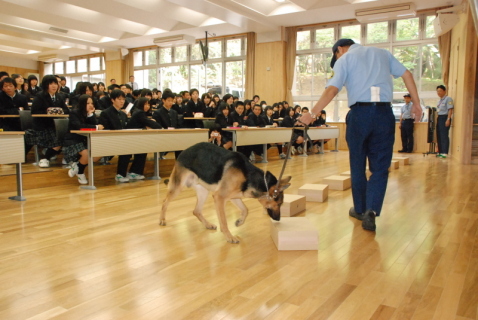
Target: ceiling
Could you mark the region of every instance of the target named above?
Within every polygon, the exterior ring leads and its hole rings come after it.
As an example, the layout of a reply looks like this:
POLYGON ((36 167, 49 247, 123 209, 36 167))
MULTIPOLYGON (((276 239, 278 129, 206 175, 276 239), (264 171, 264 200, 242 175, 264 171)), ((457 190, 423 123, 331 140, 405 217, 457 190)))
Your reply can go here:
POLYGON ((89 54, 124 48, 133 48, 153 45, 154 38, 183 34, 198 38, 204 38, 205 31, 220 36, 247 32, 266 33, 279 31, 281 26, 291 26, 311 24, 342 20, 353 19, 355 10, 359 9, 410 2, 415 4, 417 10, 461 4, 461 0, 381 0, 355 3, 362 0, 287 0, 281 4, 273 0, 80 0, 0 0, 0 56, 12 56, 35 60, 40 56, 54 54, 67 57, 89 54))

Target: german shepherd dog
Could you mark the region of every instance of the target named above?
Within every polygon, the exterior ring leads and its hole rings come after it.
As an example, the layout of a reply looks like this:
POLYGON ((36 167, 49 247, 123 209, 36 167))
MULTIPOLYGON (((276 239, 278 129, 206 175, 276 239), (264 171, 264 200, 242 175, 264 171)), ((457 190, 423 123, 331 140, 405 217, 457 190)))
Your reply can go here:
POLYGON ((202 209, 209 192, 213 192, 213 196, 221 230, 229 243, 239 243, 238 239, 231 234, 228 228, 225 213, 225 205, 227 200, 231 200, 241 211, 241 217, 235 222, 236 226, 241 226, 245 221, 248 214, 248 210, 240 198, 256 198, 267 210, 270 217, 275 220, 280 220, 280 207, 283 201, 283 190, 290 186, 290 176, 283 179, 278 183, 277 178, 268 171, 266 172, 252 165, 243 154, 226 150, 210 143, 203 142, 192 146, 182 152, 178 158, 171 174, 168 185, 168 193, 163 203, 159 221, 159 225, 166 226, 165 214, 171 200, 178 195, 184 186, 196 188, 197 202, 193 213, 204 225, 208 229, 216 229, 217 227, 206 220, 202 214, 202 209))

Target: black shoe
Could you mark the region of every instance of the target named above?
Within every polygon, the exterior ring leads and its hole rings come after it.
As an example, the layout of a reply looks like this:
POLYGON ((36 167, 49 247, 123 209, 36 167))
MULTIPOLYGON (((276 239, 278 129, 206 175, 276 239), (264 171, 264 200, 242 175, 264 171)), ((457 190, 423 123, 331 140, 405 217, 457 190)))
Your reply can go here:
POLYGON ((355 207, 351 207, 349 211, 349 216, 350 216, 359 220, 362 220, 363 218, 363 214, 359 213, 356 212, 354 208, 355 207))
POLYGON ((375 217, 376 215, 374 211, 372 210, 367 210, 363 216, 362 225, 363 230, 374 231, 376 230, 375 217))
POLYGON ((404 150, 400 150, 397 152, 401 153, 405 153, 408 151, 404 150))

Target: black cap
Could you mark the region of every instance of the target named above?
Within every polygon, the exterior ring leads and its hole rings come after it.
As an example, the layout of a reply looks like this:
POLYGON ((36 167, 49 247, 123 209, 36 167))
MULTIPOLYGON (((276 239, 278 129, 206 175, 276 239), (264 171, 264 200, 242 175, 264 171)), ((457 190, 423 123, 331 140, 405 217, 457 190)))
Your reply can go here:
POLYGON ((355 44, 355 42, 351 39, 339 39, 334 45, 332 49, 333 55, 330 65, 332 69, 333 68, 337 59, 336 58, 336 53, 338 49, 338 47, 349 46, 355 44))
POLYGON ((408 94, 406 94, 402 97, 407 97, 411 98, 411 95, 407 93, 408 94))

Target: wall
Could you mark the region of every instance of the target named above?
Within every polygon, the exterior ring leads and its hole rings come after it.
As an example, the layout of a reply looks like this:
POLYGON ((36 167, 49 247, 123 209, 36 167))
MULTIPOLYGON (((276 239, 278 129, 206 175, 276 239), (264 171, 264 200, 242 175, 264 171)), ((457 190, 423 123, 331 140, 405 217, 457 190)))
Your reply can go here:
POLYGON ((474 28, 471 12, 468 9, 466 12, 459 14, 460 21, 452 30, 451 50, 450 59, 450 76, 448 86, 448 95, 454 99, 455 107, 452 127, 450 135, 451 143, 450 152, 453 159, 458 161, 463 164, 471 164, 473 123, 473 115, 475 98, 477 63, 477 34, 474 28))
POLYGON ((258 43, 256 44, 254 81, 255 85, 254 92, 251 96, 255 94, 259 94, 260 98, 270 104, 279 101, 283 101, 285 98, 286 89, 285 66, 285 55, 286 43, 283 41, 275 41, 277 42, 258 43))

